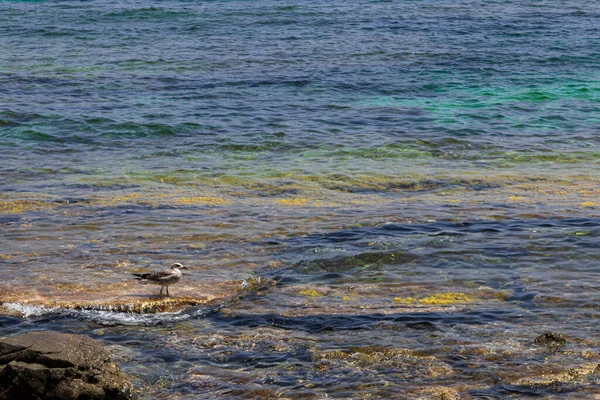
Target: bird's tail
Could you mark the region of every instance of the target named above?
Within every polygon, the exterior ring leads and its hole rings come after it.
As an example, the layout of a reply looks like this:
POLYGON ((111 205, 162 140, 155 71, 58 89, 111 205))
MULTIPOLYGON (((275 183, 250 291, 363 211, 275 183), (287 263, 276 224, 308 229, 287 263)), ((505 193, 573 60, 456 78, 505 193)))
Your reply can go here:
POLYGON ((146 279, 146 278, 148 274, 132 274, 132 275, 137 277, 138 280, 146 279))

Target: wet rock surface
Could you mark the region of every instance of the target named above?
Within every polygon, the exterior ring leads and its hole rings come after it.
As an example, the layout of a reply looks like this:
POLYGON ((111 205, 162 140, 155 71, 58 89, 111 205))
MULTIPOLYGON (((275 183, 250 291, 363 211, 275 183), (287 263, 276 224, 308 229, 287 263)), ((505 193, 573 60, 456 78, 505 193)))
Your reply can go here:
POLYGON ((88 310, 134 313, 142 314, 177 311, 191 307, 220 301, 239 292, 240 281, 215 282, 211 281, 194 284, 182 283, 172 288, 173 295, 169 297, 158 296, 158 286, 140 283, 134 280, 125 282, 114 283, 74 284, 50 284, 41 286, 37 288, 30 288, 18 285, 14 286, 0 284, 0 306, 2 313, 20 315, 20 306, 43 307, 49 309, 88 310))
POLYGON ((533 340, 536 345, 542 345, 546 346, 550 348, 557 347, 561 347, 566 345, 567 341, 564 335, 557 333, 547 332, 541 335, 540 335, 533 340))
POLYGON ((111 362, 101 343, 86 336, 69 334, 64 334, 48 331, 26 333, 13 337, 0 339, 0 399, 45 400, 91 399, 122 400, 130 398, 131 385, 127 379, 120 371, 118 366, 111 362))

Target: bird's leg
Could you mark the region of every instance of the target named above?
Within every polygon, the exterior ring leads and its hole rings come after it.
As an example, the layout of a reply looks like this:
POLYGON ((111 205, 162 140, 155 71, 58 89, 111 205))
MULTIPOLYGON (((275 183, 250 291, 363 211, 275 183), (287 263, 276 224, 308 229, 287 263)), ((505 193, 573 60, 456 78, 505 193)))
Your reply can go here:
POLYGON ((159 297, 162 297, 163 286, 161 286, 161 288, 160 292, 159 297))
POLYGON ((168 297, 169 295, 168 286, 166 286, 166 291, 168 297))

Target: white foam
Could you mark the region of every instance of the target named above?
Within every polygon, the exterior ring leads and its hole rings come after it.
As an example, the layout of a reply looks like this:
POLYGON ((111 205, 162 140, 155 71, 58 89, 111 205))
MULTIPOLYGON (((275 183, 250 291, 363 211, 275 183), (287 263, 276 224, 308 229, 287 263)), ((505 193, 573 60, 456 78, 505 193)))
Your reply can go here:
POLYGON ((181 311, 177 312, 171 312, 147 314, 93 310, 63 310, 63 315, 67 315, 78 319, 82 319, 106 325, 156 325, 161 323, 182 321, 190 318, 189 314, 183 314, 181 311))
POLYGON ((30 305, 18 303, 3 303, 2 306, 3 307, 10 311, 15 311, 21 314, 24 318, 35 317, 51 314, 59 312, 60 308, 51 308, 40 306, 30 305))
POLYGON ((187 320, 191 318, 200 318, 206 315, 208 311, 207 309, 201 309, 190 312, 186 312, 182 311, 144 314, 128 312, 119 312, 103 310, 78 310, 59 308, 60 307, 53 308, 16 303, 5 303, 1 305, 8 310, 17 312, 25 318, 37 317, 54 314, 58 316, 71 317, 76 319, 94 322, 105 325, 155 325, 163 323, 176 322, 187 320))

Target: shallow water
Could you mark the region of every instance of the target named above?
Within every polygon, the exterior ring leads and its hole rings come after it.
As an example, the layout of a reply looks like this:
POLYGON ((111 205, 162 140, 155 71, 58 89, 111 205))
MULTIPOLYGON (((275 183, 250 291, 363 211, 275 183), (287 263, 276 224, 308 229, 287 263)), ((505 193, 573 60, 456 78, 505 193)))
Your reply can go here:
POLYGON ((96 3, 60 1, 0 1, 0 199, 1 335, 45 329, 88 334, 103 341, 144 398, 442 398, 600 398, 598 329, 600 201, 598 130, 600 126, 599 26, 600 6, 580 1, 341 1, 292 3, 269 1, 120 1, 96 3), (168 302, 157 298, 158 288, 131 281, 130 274, 167 266, 176 260, 191 268, 168 302), (541 345, 534 340, 547 331, 565 335, 566 346, 541 345))

